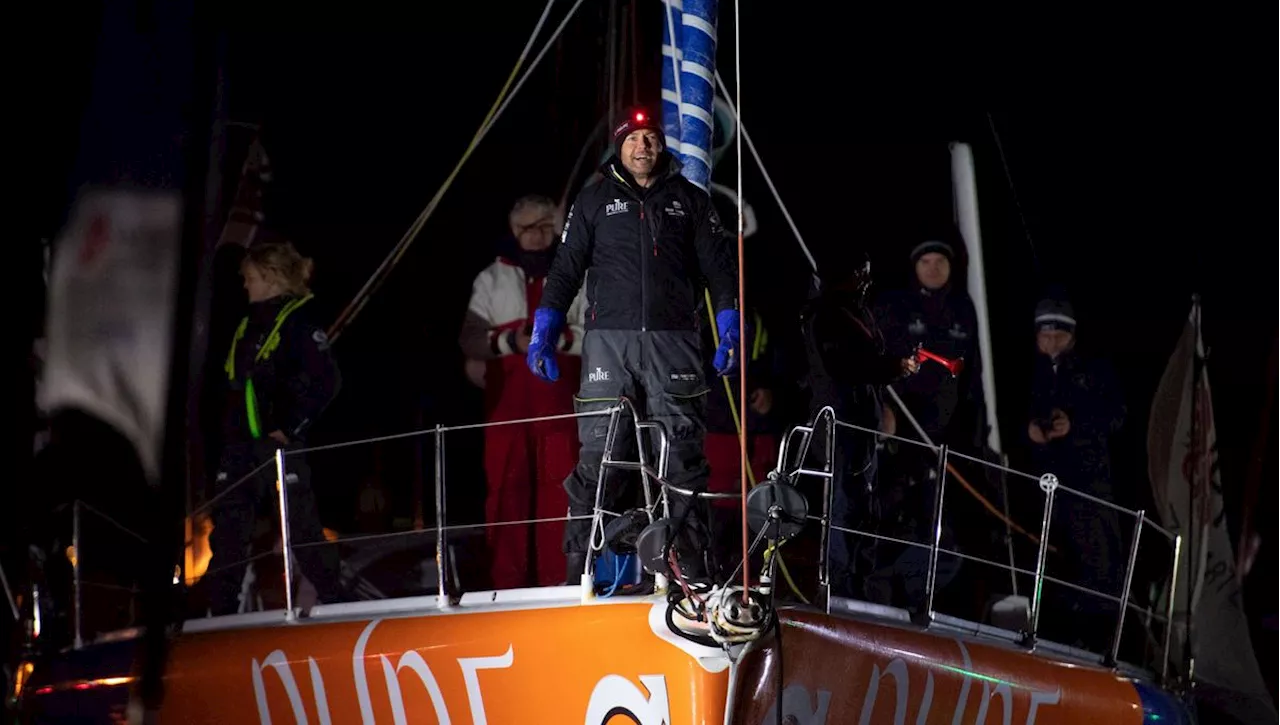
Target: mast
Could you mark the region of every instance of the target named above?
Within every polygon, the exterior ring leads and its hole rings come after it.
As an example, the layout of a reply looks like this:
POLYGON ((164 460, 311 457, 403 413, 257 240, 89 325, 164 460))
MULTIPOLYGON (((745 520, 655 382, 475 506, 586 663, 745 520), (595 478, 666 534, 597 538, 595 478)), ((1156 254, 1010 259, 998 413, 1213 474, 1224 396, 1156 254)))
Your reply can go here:
MULTIPOLYGON (((996 391, 990 329, 990 321, 985 284, 985 269, 977 201, 975 166, 971 148, 967 143, 955 142, 950 145, 954 211, 955 221, 968 251, 967 286, 977 317, 985 414, 985 421, 988 425, 987 445, 1006 466, 1008 461, 1002 450, 996 402, 996 391)), ((1011 514, 1006 476, 1001 472, 999 479, 1005 526, 1005 539, 1010 569, 1011 598, 996 606, 1024 612, 1029 616, 1030 601, 1019 594, 1017 577, 1013 570, 1016 566, 1013 543, 1011 514)))
POLYGON ((997 455, 1002 453, 996 403, 996 391, 989 316, 985 284, 985 272, 978 211, 974 161, 970 145, 957 142, 950 144, 951 169, 954 197, 954 212, 957 225, 966 245, 969 257, 967 276, 968 291, 974 305, 978 321, 979 347, 982 360, 982 374, 985 407, 989 424, 988 445, 997 455))
MULTIPOLYGON (((1199 294, 1195 292, 1192 296, 1192 325, 1193 329, 1192 372, 1190 380, 1190 395, 1189 444, 1195 464, 1189 467, 1187 486, 1188 508, 1188 521, 1186 526, 1191 577, 1187 590, 1188 596, 1185 608, 1185 643, 1184 658, 1188 683, 1194 680, 1195 663, 1193 630, 1194 624, 1194 611, 1198 602, 1204 579, 1204 562, 1201 553, 1207 553, 1206 542, 1207 536, 1197 536, 1197 528, 1202 517, 1198 513, 1195 505, 1198 480, 1203 460, 1212 454, 1207 450, 1199 450, 1201 441, 1197 427, 1199 408, 1197 399, 1203 370, 1203 351, 1201 345, 1201 311, 1199 294)), ((1201 505, 1208 508, 1210 481, 1205 481, 1206 496, 1201 497, 1201 505)))

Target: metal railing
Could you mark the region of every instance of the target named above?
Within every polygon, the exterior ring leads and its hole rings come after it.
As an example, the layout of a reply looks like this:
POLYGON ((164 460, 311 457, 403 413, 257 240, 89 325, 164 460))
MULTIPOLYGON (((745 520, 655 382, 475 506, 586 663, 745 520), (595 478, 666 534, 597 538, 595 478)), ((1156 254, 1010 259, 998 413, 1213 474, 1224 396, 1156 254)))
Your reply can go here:
MULTIPOLYGON (((1161 675, 1168 676, 1174 600, 1182 538, 1155 523, 1141 510, 1132 510, 1062 484, 1052 473, 1036 476, 937 445, 883 433, 839 420, 829 406, 807 423, 788 430, 780 441, 775 468, 769 478, 796 483, 805 476, 822 480, 822 515, 807 517, 819 523, 818 584, 825 592, 829 612, 831 600, 830 548, 832 531, 928 550, 928 562, 923 613, 926 624, 934 622, 939 558, 945 555, 1001 568, 1016 576, 1032 577, 1034 584, 1027 626, 1021 637, 1024 645, 1032 648, 1038 642, 1043 586, 1046 582, 1074 589, 1119 605, 1109 651, 1103 654, 1106 664, 1117 663, 1127 610, 1132 609, 1164 624, 1161 675), (832 520, 838 430, 843 429, 932 451, 937 456, 929 542, 912 541, 840 525, 832 520), (948 467, 951 460, 964 460, 1035 484, 1044 497, 1034 571, 1017 566, 1011 551, 1008 563, 978 557, 941 546, 948 489, 948 467), (1135 519, 1121 590, 1118 594, 1096 591, 1046 574, 1051 519, 1058 496, 1073 495, 1135 519), (1168 600, 1163 614, 1154 614, 1133 603, 1130 596, 1140 547, 1147 529, 1169 540, 1173 553, 1168 582, 1168 600), (821 469, 806 467, 815 435, 824 437, 821 469)), ((190 513, 192 517, 208 512, 229 493, 272 467, 276 478, 286 622, 296 620, 294 551, 301 548, 435 533, 436 603, 442 610, 452 606, 449 576, 449 533, 463 530, 591 519, 588 554, 583 572, 583 598, 590 598, 595 554, 604 549, 604 517, 620 515, 602 508, 608 468, 640 472, 645 511, 651 524, 660 505, 664 516, 670 514, 669 495, 715 499, 739 499, 740 493, 711 493, 675 486, 666 480, 670 443, 662 423, 642 418, 630 400, 622 397, 616 405, 597 411, 452 426, 440 425, 416 431, 296 449, 278 449, 274 456, 222 490, 210 500, 190 513), (446 442, 449 433, 507 426, 609 416, 603 461, 598 476, 592 514, 476 523, 448 524, 446 513, 446 442), (380 442, 430 437, 434 443, 433 482, 435 505, 435 527, 310 542, 295 543, 290 532, 289 507, 290 457, 380 442), (614 459, 613 454, 624 422, 633 426, 639 456, 636 461, 614 459), (644 435, 652 435, 658 453, 655 467, 644 435)), ((79 552, 82 512, 90 512, 145 543, 144 539, 88 504, 78 501, 72 506, 72 546, 79 552)), ((82 581, 78 556, 73 562, 76 647, 83 644, 81 629, 82 581)), ((276 554, 270 550, 227 565, 213 559, 218 568, 206 570, 204 577, 276 554)), ((654 587, 661 592, 666 579, 658 577, 654 587)))
POLYGON ((70 547, 64 552, 50 551, 49 556, 68 556, 71 567, 71 618, 71 645, 75 650, 84 646, 84 614, 85 588, 91 588, 127 592, 131 595, 130 610, 134 609, 132 597, 139 593, 137 586, 125 586, 97 581, 86 581, 84 574, 84 552, 88 550, 84 545, 84 524, 87 514, 144 545, 150 544, 145 537, 122 524, 114 518, 82 500, 76 499, 69 504, 71 525, 70 547))
POLYGON ((1028 625, 1022 636, 1022 643, 1030 648, 1036 645, 1039 632, 1043 585, 1049 582, 1118 604, 1117 618, 1108 652, 1102 653, 1105 665, 1114 666, 1118 661, 1126 614, 1130 608, 1164 624, 1160 673, 1162 678, 1168 678, 1175 595, 1177 591, 1182 538, 1146 517, 1144 510, 1133 510, 1062 484, 1052 472, 1036 476, 979 458, 952 451, 945 445, 934 445, 851 424, 838 419, 832 407, 824 407, 808 425, 797 426, 788 431, 780 443, 777 464, 771 477, 794 482, 805 476, 817 478, 823 482, 823 508, 821 517, 808 516, 822 525, 818 566, 819 583, 827 595, 827 608, 830 612, 830 531, 835 531, 929 550, 929 559, 925 590, 924 620, 929 624, 934 620, 939 556, 944 554, 1004 569, 1015 576, 1019 574, 1034 578, 1028 625), (841 428, 933 451, 937 454, 936 478, 929 543, 923 543, 837 525, 831 520, 836 462, 834 457, 836 431, 841 428), (954 457, 1035 483, 1045 496, 1034 571, 1016 566, 1011 553, 1009 563, 985 559, 944 548, 941 544, 947 487, 948 461, 954 457), (1046 575, 1046 562, 1049 545, 1050 526, 1056 498, 1060 495, 1076 496, 1134 519, 1132 539, 1128 552, 1121 591, 1117 594, 1098 591, 1046 575), (1167 602, 1163 615, 1153 615, 1132 602, 1130 596, 1143 532, 1147 529, 1164 537, 1171 544, 1172 556, 1168 577, 1167 602), (805 468, 815 434, 823 434, 825 443, 821 469, 805 468), (799 452, 791 459, 791 450, 795 436, 800 436, 799 452))
MULTIPOLYGON (((616 405, 597 411, 448 426, 439 424, 430 428, 402 433, 295 449, 278 448, 273 457, 226 487, 210 500, 191 512, 192 517, 211 511, 219 501, 272 466, 277 483, 277 509, 284 580, 285 620, 292 621, 298 617, 294 591, 297 577, 292 554, 299 548, 427 534, 435 534, 436 592, 437 608, 446 609, 452 605, 449 577, 449 532, 503 526, 539 524, 591 519, 588 553, 583 573, 585 588, 592 579, 596 553, 604 549, 604 517, 621 515, 602 508, 608 469, 634 470, 640 473, 646 513, 651 523, 660 505, 665 516, 669 512, 668 492, 711 498, 725 495, 693 492, 673 485, 665 480, 670 444, 664 426, 657 421, 643 419, 630 399, 622 396, 616 405), (594 509, 592 515, 572 515, 566 511, 566 516, 448 525, 446 506, 446 436, 450 433, 508 426, 609 416, 604 457, 597 482, 594 509), (290 533, 289 510, 289 459, 296 456, 384 442, 429 437, 434 441, 433 474, 434 478, 435 526, 416 530, 340 538, 335 541, 294 543, 290 533), (631 424, 635 434, 639 461, 616 460, 612 454, 618 442, 618 435, 624 423, 631 424), (651 462, 645 434, 653 435, 657 451, 657 466, 651 462)), ((206 572, 205 576, 257 561, 276 552, 263 552, 233 563, 221 564, 206 572)), ((584 590, 584 598, 592 596, 584 590)))

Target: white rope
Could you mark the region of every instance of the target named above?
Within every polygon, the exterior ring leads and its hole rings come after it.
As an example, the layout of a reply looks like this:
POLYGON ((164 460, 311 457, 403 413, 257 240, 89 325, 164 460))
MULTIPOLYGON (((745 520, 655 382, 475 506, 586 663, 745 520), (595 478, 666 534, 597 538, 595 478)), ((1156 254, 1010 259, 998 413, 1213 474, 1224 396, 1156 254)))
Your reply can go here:
POLYGON ((741 122, 737 108, 729 95, 725 84, 718 70, 716 74, 716 81, 721 93, 733 114, 738 127, 739 159, 741 159, 740 145, 742 140, 746 141, 748 148, 756 162, 767 185, 807 260, 816 274, 817 268, 816 261, 804 241, 794 221, 781 197, 766 168, 758 151, 741 122))

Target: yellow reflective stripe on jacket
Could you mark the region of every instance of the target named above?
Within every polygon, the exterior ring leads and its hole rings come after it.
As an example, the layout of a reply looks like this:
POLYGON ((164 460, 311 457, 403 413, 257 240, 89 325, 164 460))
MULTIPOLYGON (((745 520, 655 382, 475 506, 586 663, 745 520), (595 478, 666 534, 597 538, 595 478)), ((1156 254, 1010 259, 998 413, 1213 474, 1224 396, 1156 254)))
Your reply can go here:
POLYGON ((248 423, 251 437, 256 440, 261 437, 260 421, 257 410, 256 394, 252 379, 246 380, 245 390, 246 416, 248 423))
POLYGON ((762 318, 757 312, 754 316, 755 332, 751 360, 754 361, 758 360, 766 351, 768 343, 768 334, 763 322, 762 318))
MULTIPOLYGON (((255 357, 255 362, 260 362, 268 358, 279 345, 280 339, 279 332, 287 317, 312 298, 313 294, 309 294, 304 297, 293 300, 286 304, 277 315, 273 328, 255 357)), ((248 320, 247 316, 241 320, 235 333, 224 368, 228 375, 229 380, 235 380, 235 354, 237 346, 247 330, 248 320)))
MULTIPOLYGON (((287 302, 276 317, 274 326, 255 356, 255 362, 261 362, 267 359, 280 344, 280 330, 287 317, 313 297, 310 293, 304 297, 287 302)), ((245 384, 245 409, 251 437, 255 440, 261 438, 261 427, 255 388, 250 377, 245 384)), ((248 323, 247 315, 240 323, 235 333, 224 368, 230 381, 235 381, 235 353, 239 342, 244 336, 248 323)))

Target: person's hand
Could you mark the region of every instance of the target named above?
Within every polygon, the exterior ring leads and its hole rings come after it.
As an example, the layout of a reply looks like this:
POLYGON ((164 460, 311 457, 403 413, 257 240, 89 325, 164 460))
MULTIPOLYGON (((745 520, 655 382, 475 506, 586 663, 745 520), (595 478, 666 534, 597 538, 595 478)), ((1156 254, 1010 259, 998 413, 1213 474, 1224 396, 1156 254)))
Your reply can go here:
POLYGON ((513 341, 514 347, 518 354, 526 354, 528 350, 532 338, 530 333, 527 329, 522 327, 515 332, 513 341))
POLYGON ((901 364, 901 369, 904 375, 912 375, 918 372, 920 368, 920 360, 915 356, 908 356, 910 357, 903 358, 901 364))
POLYGON ((720 341, 713 358, 713 367, 718 375, 723 377, 735 373, 739 365, 740 351, 739 326, 740 318, 738 310, 726 309, 718 312, 715 318, 718 334, 720 341))
POLYGON ((773 395, 770 389, 759 388, 752 392, 749 402, 751 409, 758 414, 762 416, 768 415, 773 405, 773 395))
POLYGON ((467 359, 464 364, 464 372, 468 380, 477 388, 484 389, 486 385, 487 364, 484 360, 472 359, 467 359))
POLYGON ((1059 409, 1054 409, 1051 414, 1052 427, 1048 435, 1049 439, 1053 439, 1065 437, 1070 431, 1070 421, 1065 412, 1059 409))
POLYGON ((1042 428, 1034 421, 1029 424, 1028 433, 1029 438, 1035 443, 1041 445, 1047 444, 1048 440, 1042 428))
POLYGON ((554 343, 565 323, 565 317, 562 312, 549 308, 540 308, 535 311, 533 333, 527 345, 528 349, 526 360, 527 365, 533 374, 543 380, 553 382, 558 380, 559 374, 554 347, 554 343))
POLYGON ((280 430, 276 430, 269 433, 268 437, 284 445, 288 445, 290 442, 289 438, 280 430))
POLYGON ((883 409, 881 426, 880 427, 881 432, 891 436, 896 434, 896 416, 891 407, 886 405, 883 409))

